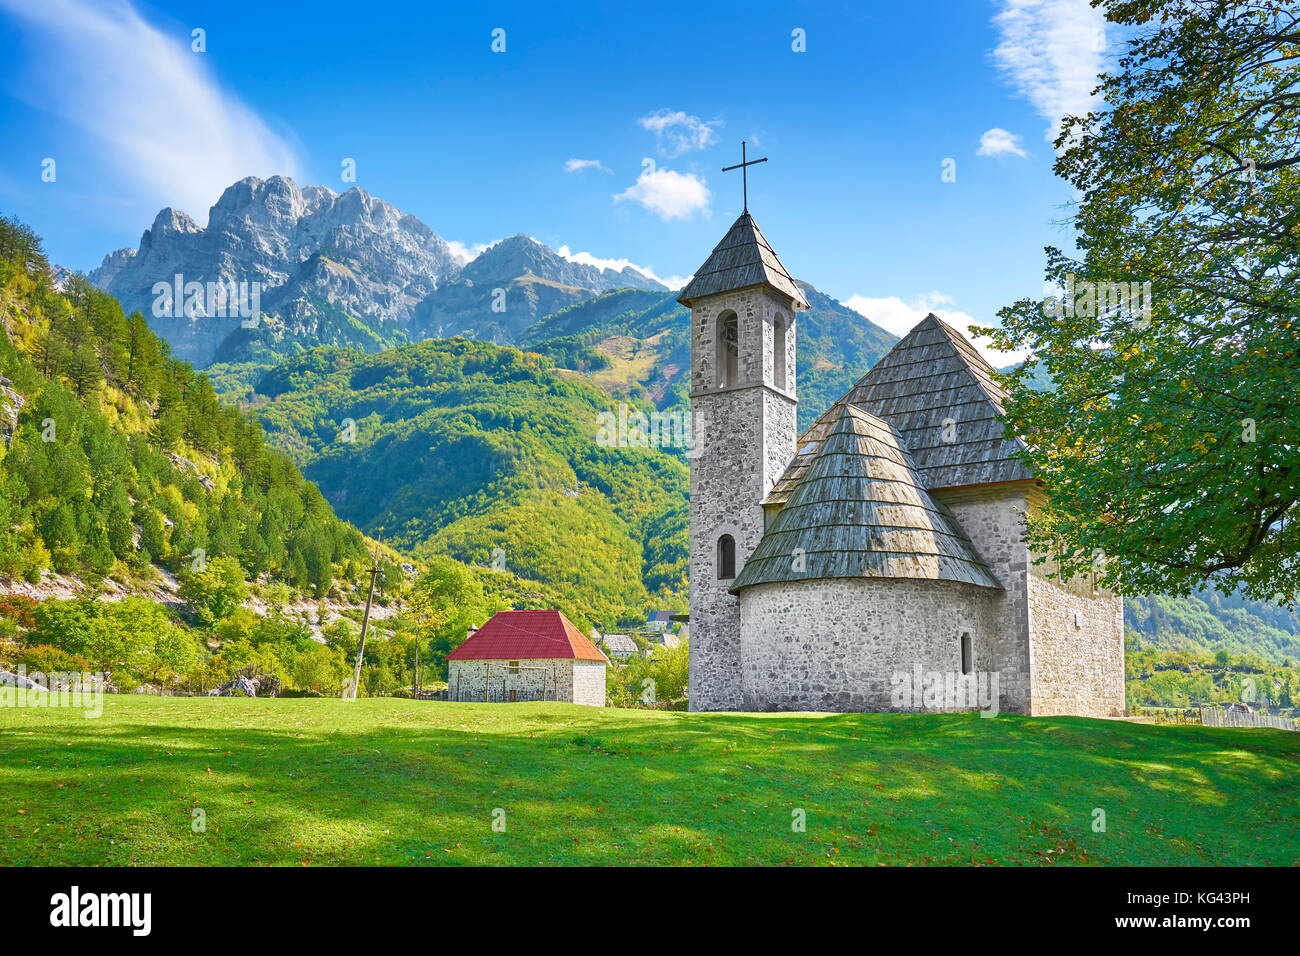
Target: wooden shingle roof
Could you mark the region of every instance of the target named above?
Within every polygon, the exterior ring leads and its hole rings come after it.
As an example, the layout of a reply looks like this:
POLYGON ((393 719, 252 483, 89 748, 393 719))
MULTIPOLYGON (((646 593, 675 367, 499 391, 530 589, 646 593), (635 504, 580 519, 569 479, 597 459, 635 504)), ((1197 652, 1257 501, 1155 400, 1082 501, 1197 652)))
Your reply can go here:
MULTIPOLYGON (((1033 479, 1031 471, 1012 455, 1024 445, 1020 438, 1004 438, 1002 421, 1006 393, 993 378, 993 369, 960 333, 930 313, 841 398, 841 402, 849 402, 892 424, 928 490, 1033 479)), ((764 504, 782 504, 789 500, 836 417, 836 404, 806 431, 797 444, 796 456, 766 497, 764 504)))
POLYGON ((739 217, 678 297, 680 303, 689 307, 693 300, 710 295, 762 285, 768 285, 791 300, 793 309, 808 309, 807 301, 749 213, 745 212, 739 217))
POLYGON ((1003 586, 982 561, 948 510, 932 500, 891 424, 843 399, 832 408, 825 432, 788 500, 765 532, 731 588, 732 593, 756 584, 830 578, 915 578, 956 581, 999 589, 1003 586))

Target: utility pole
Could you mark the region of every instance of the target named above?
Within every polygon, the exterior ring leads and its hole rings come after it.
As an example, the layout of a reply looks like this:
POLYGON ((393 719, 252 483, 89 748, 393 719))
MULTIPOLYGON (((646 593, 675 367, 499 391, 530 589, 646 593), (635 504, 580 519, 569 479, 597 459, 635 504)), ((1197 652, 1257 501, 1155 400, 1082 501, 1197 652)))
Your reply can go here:
POLYGON ((415 642, 414 659, 414 673, 413 688, 416 699, 419 699, 420 692, 419 671, 419 662, 420 648, 418 635, 415 642))
POLYGON ((378 560, 378 549, 376 548, 374 555, 372 567, 369 571, 370 581, 355 664, 351 693, 352 701, 357 698, 369 618, 377 576, 380 571, 378 560))

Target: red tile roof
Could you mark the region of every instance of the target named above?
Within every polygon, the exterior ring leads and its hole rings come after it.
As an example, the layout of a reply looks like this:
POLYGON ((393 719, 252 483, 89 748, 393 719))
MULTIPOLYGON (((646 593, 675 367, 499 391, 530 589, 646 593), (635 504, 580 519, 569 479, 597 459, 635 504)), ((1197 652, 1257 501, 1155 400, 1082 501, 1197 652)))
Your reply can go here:
POLYGON ((608 658, 558 610, 511 610, 497 613, 481 628, 448 655, 448 660, 575 659, 608 662, 608 658))

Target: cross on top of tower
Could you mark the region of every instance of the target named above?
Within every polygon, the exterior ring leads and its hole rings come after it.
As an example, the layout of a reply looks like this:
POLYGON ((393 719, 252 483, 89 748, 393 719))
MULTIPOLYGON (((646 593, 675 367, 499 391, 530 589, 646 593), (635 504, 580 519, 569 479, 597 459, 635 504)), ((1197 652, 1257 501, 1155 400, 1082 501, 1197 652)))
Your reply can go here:
POLYGON ((728 167, 723 167, 722 171, 730 171, 738 168, 742 170, 743 209, 743 213, 747 214, 748 210, 747 201, 747 167, 768 161, 766 157, 751 161, 747 160, 747 146, 746 141, 742 141, 742 162, 728 167))

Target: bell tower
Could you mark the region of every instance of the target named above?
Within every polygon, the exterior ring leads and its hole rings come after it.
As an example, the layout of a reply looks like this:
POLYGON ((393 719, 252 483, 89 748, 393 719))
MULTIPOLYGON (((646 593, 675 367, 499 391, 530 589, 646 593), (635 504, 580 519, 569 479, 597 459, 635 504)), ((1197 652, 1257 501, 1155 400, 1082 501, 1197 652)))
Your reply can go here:
POLYGON ((796 439, 795 314, 809 305, 746 208, 677 299, 691 310, 691 398, 694 429, 690 465, 690 709, 698 711, 733 710, 741 707, 739 603, 729 589, 764 531, 764 513, 760 503, 794 457, 796 439))

